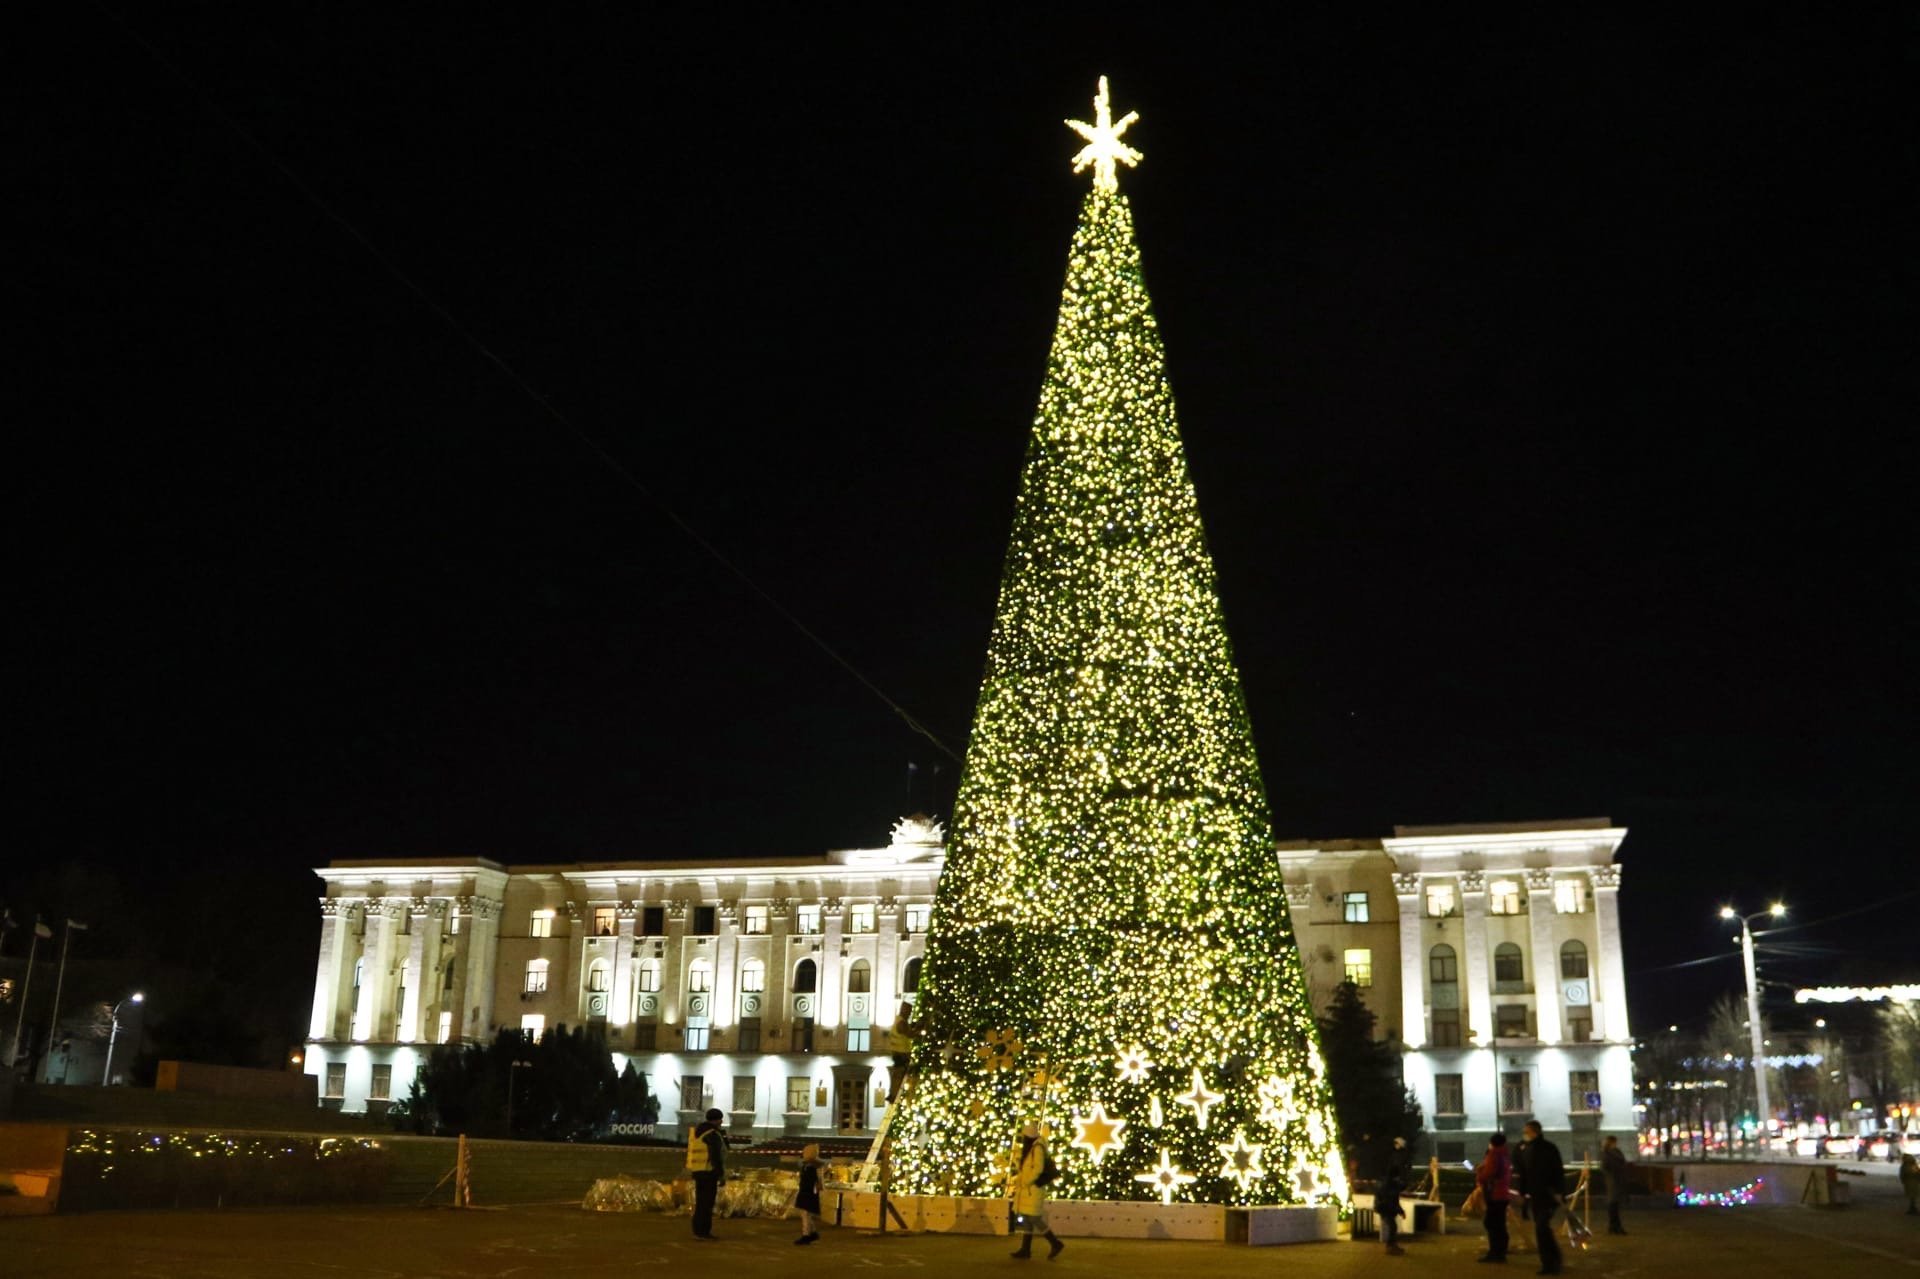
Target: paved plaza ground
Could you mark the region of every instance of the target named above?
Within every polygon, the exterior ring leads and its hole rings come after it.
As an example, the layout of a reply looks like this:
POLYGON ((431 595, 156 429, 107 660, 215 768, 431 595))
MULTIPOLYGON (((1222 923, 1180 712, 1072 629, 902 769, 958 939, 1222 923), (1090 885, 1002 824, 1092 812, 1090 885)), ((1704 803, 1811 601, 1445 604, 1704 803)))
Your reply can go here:
MULTIPOLYGON (((796 1249, 792 1223, 749 1219, 722 1222, 723 1241, 706 1245, 691 1240, 686 1216, 590 1214, 571 1205, 548 1204, 459 1212, 446 1209, 340 1208, 161 1213, 99 1213, 0 1221, 0 1274, 15 1279, 43 1276, 365 1277, 606 1275, 630 1272, 738 1277, 891 1270, 934 1278, 987 1272, 1135 1276, 1285 1276, 1313 1279, 1394 1274, 1483 1278, 1477 1224, 1461 1222, 1454 1234, 1412 1238, 1403 1258, 1386 1258, 1376 1240, 1257 1249, 1218 1244, 1074 1240, 1058 1262, 1011 1260, 1007 1240, 973 1236, 879 1236, 829 1228, 818 1245, 796 1249)), ((1906 1217, 1898 1186, 1886 1170, 1864 1178, 1850 1178, 1857 1202, 1849 1208, 1752 1207, 1729 1209, 1640 1208, 1630 1214, 1628 1237, 1597 1236, 1592 1250, 1568 1254, 1569 1276, 1737 1276, 1741 1279, 1920 1273, 1920 1217, 1906 1217)), ((1532 1254, 1516 1254, 1505 1273, 1532 1275, 1537 1264, 1532 1254)))

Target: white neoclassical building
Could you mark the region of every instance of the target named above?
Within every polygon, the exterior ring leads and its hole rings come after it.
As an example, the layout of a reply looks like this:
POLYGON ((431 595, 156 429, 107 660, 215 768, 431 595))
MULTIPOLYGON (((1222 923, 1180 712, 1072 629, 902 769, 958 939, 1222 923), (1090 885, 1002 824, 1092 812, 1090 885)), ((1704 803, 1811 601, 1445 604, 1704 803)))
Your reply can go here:
MULTIPOLYGON (((662 1100, 662 1123, 719 1105, 737 1133, 870 1133, 884 1114, 896 1019, 915 996, 925 935, 944 852, 939 825, 914 817, 898 822, 887 848, 834 851, 822 858, 515 866, 473 860, 337 861, 323 869, 322 934, 306 1069, 317 1076, 323 1104, 359 1112, 400 1096, 433 1045, 561 1025, 601 1024, 621 1070, 631 1061, 662 1100)), ((1316 1009, 1351 975, 1380 1019, 1379 1033, 1404 1042, 1407 1081, 1421 1100, 1444 1156, 1475 1153, 1487 1133, 1537 1116, 1550 1131, 1632 1131, 1631 1067, 1617 907, 1619 829, 1599 819, 1520 826, 1397 828, 1394 838, 1281 844, 1278 854, 1316 1009)))
POLYGON ((1316 1008, 1324 1008, 1342 979, 1353 978, 1380 1021, 1377 1032, 1403 1043, 1405 1081, 1418 1097, 1442 1158, 1476 1157, 1493 1130, 1515 1131, 1530 1117, 1575 1142, 1569 1158, 1610 1132, 1630 1142, 1634 1127, 1631 1052, 1618 899, 1621 870, 1615 859, 1627 831, 1600 818, 1548 823, 1396 828, 1391 839, 1282 844, 1280 850, 1292 914, 1316 1008))

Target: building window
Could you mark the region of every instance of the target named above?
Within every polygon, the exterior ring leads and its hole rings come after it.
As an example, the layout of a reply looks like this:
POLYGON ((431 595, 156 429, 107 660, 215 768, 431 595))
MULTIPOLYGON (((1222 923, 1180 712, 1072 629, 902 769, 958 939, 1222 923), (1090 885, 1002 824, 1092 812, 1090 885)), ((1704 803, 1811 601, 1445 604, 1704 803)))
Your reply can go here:
POLYGON ((1496 947, 1494 954, 1494 975, 1496 983, 1509 984, 1525 984, 1523 954, 1518 945, 1511 943, 1502 943, 1496 947))
POLYGON ((1496 1005, 1496 1020, 1495 1035, 1500 1038, 1523 1038, 1529 1035, 1527 1009, 1524 1004, 1496 1005))
POLYGON ((792 988, 794 993, 814 993, 817 988, 817 964, 809 957, 800 961, 795 970, 792 988))
POLYGON ((1346 892, 1343 898, 1343 923, 1369 923, 1369 901, 1367 892, 1346 892))
POLYGON ((761 1050, 761 1036, 762 1024, 760 1018, 744 1018, 739 1022, 737 1050, 743 1052, 757 1052, 761 1050))
POLYGON ((763 906, 747 906, 744 910, 744 932, 748 935, 763 935, 768 932, 769 916, 769 907, 763 906))
POLYGON ((1372 986, 1372 973, 1371 950, 1367 948, 1351 948, 1345 950, 1343 958, 1345 979, 1358 987, 1367 988, 1372 986))
POLYGON ((849 971, 847 988, 849 993, 871 993, 871 969, 865 960, 859 960, 854 962, 849 971))
POLYGON ((1442 943, 1432 948, 1429 958, 1430 980, 1436 984, 1449 984, 1458 982, 1457 955, 1453 948, 1449 945, 1442 943))
POLYGON ((1569 940, 1563 944, 1560 954, 1561 973, 1562 979, 1584 979, 1589 976, 1588 953, 1584 943, 1578 940, 1569 940))
POLYGON ((329 1063, 326 1068, 325 1087, 325 1097, 332 1099, 339 1099, 344 1097, 346 1073, 345 1063, 329 1063))
POLYGON ((811 1111, 811 1084, 808 1076, 787 1076, 786 1111, 790 1113, 811 1111))
POLYGON ((712 936, 718 932, 717 924, 718 912, 715 906, 695 906, 692 912, 691 934, 701 936, 712 936))
POLYGON ((812 1052, 815 1020, 810 1017, 796 1019, 793 1024, 793 1052, 812 1052))
POLYGON ((1430 883, 1425 886, 1426 913, 1429 917, 1442 918, 1454 915, 1458 912, 1458 906, 1455 886, 1451 883, 1430 883))
POLYGON ((693 993, 711 993, 713 986, 713 974, 711 964, 702 958, 693 962, 688 969, 687 990, 693 993))
POLYGON ((870 1045, 870 1029, 865 1027, 854 1028, 850 1027, 846 1033, 846 1050, 850 1052, 862 1052, 869 1051, 870 1045))
POLYGON ((556 911, 548 909, 546 910, 537 910, 531 913, 529 927, 529 936, 535 938, 552 938, 556 911))
POLYGON ((1524 1071, 1512 1072, 1502 1072, 1500 1076, 1500 1112, 1505 1115, 1531 1114, 1532 1109, 1529 1073, 1524 1071))
POLYGON ((527 1014, 520 1017, 520 1027, 522 1035, 528 1042, 535 1043, 539 1042, 544 1034, 545 1016, 536 1014, 527 1014))
POLYGON ((741 968, 739 989, 744 993, 756 993, 765 991, 765 969, 763 964, 756 960, 749 960, 741 968))
POLYGON ((704 1111, 708 1105, 705 1091, 703 1075, 685 1075, 681 1080, 680 1110, 704 1111))
POLYGON ((910 905, 904 909, 904 930, 909 935, 925 933, 929 925, 931 908, 929 905, 910 905))
POLYGON ((600 937, 613 937, 617 931, 617 913, 615 907, 597 907, 593 909, 592 919, 593 935, 600 937))
POLYGON ((640 934, 648 936, 663 936, 666 932, 666 915, 665 908, 660 906, 647 906, 640 911, 640 934))
POLYGON ((451 1011, 441 1011, 438 1016, 438 1030, 436 1043, 445 1044, 449 1043, 451 1038, 453 1015, 451 1011))
POLYGON ((544 993, 548 987, 549 961, 543 958, 528 961, 525 969, 523 990, 527 993, 544 993))
POLYGON ((901 987, 903 995, 912 996, 917 995, 922 966, 922 960, 919 956, 908 960, 903 969, 901 987))
POLYGON ((751 1075, 734 1075, 733 1080, 731 1109, 736 1112, 753 1111, 757 1110, 756 1079, 751 1075))
POLYGON ((1598 1110, 1598 1096, 1600 1091, 1599 1074, 1594 1070, 1574 1070, 1569 1072, 1570 1111, 1581 1113, 1590 1113, 1598 1110), (1593 1095, 1593 1104, 1589 1104, 1589 1094, 1593 1095))
POLYGON ((1586 882, 1582 879, 1568 878, 1555 881, 1554 896, 1556 911, 1563 914, 1576 914, 1585 913, 1587 909, 1586 882))
POLYGON ((609 989, 609 966, 604 960, 591 964, 588 973, 587 990, 592 993, 606 993, 609 989))
POLYGON ((388 1100, 390 1096, 392 1071, 391 1064, 374 1064, 371 1069, 371 1078, 369 1100, 388 1100))
POLYGON ((1440 1115, 1465 1115, 1463 1078, 1462 1074, 1435 1074, 1435 1114, 1440 1115))
POLYGON ((633 1029, 634 1047, 635 1051, 654 1051, 657 1047, 657 1023, 650 1021, 643 1021, 635 1024, 633 1029))
POLYGON ((684 1029, 683 1047, 690 1051, 706 1051, 709 1046, 709 1028, 704 1026, 699 1027, 689 1026, 684 1029))
POLYGON ((1434 1047, 1460 1047, 1462 1042, 1461 1029, 1458 1009, 1434 1009, 1431 1016, 1432 1026, 1432 1042, 1434 1047))
POLYGON ((796 932, 807 935, 818 935, 821 931, 821 907, 817 905, 805 905, 795 908, 796 932))
POLYGON ((659 988, 659 967, 652 963, 644 963, 639 966, 637 974, 637 989, 641 992, 649 993, 658 992, 659 988))
POLYGON ((1579 1043, 1593 1042, 1593 1024, 1590 1012, 1585 1009, 1569 1010, 1567 1021, 1568 1038, 1570 1042, 1579 1043))
POLYGON ((851 906, 849 913, 849 932, 856 934, 868 934, 876 931, 876 907, 870 903, 851 906))
POLYGON ((1491 915, 1519 915, 1522 909, 1522 900, 1519 882, 1514 880, 1494 880, 1488 886, 1488 910, 1491 915))

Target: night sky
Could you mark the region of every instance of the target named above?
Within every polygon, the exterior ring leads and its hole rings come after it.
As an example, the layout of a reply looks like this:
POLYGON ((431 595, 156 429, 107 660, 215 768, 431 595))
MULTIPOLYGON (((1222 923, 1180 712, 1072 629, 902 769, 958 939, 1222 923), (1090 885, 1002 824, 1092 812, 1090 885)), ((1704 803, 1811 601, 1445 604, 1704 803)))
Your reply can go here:
POLYGON ((333 858, 479 856, 517 862, 803 854, 880 843, 897 815, 951 804, 953 763, 674 526, 668 507, 946 744, 962 749, 980 676, 1013 500, 1081 192, 1063 116, 1084 117, 1102 71, 1146 161, 1125 175, 1280 836, 1385 836, 1393 825, 1607 816, 1629 827, 1622 899, 1638 1028, 1696 1016, 1739 965, 1648 971, 1729 949, 1716 907, 1786 898, 1800 921, 1870 909, 1805 933, 1777 977, 1916 976, 1911 483, 1899 457, 1914 421, 1914 11, 1591 18, 1553 9, 1413 25, 1369 11, 1267 19, 1052 9, 1046 23, 952 16, 948 25, 704 23, 685 6, 562 20, 551 10, 80 6, 37 39, 13 97, 13 661, 11 801, 0 896, 27 909, 108 916, 89 939, 235 924, 303 998, 318 930, 310 868, 333 858))

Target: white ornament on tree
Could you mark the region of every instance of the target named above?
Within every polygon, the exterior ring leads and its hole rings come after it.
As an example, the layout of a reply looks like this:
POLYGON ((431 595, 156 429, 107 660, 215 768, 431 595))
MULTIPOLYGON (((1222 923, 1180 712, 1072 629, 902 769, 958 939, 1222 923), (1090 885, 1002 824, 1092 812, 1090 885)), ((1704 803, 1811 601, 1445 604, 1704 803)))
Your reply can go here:
POLYGON ((1162 1148, 1159 1152, 1159 1163, 1144 1173, 1135 1176, 1135 1181, 1151 1185, 1160 1194, 1163 1204, 1171 1204, 1174 1196, 1181 1186, 1194 1182, 1197 1178, 1174 1165, 1168 1150, 1162 1148))
POLYGON ((1199 1068, 1195 1066, 1192 1076, 1192 1088, 1188 1093, 1177 1095, 1175 1101, 1193 1110, 1198 1127, 1203 1130, 1207 1128, 1209 1112, 1212 1106, 1223 1100, 1223 1095, 1209 1090, 1205 1084, 1199 1068))
POLYGON ((1064 121, 1088 144, 1074 157, 1073 170, 1077 174, 1092 165, 1096 189, 1106 193, 1117 192, 1117 162, 1133 167, 1143 158, 1142 153, 1120 141, 1121 136, 1139 117, 1137 112, 1130 112, 1116 123, 1111 118, 1107 77, 1101 75, 1095 100, 1095 121, 1092 125, 1076 120, 1064 121))

